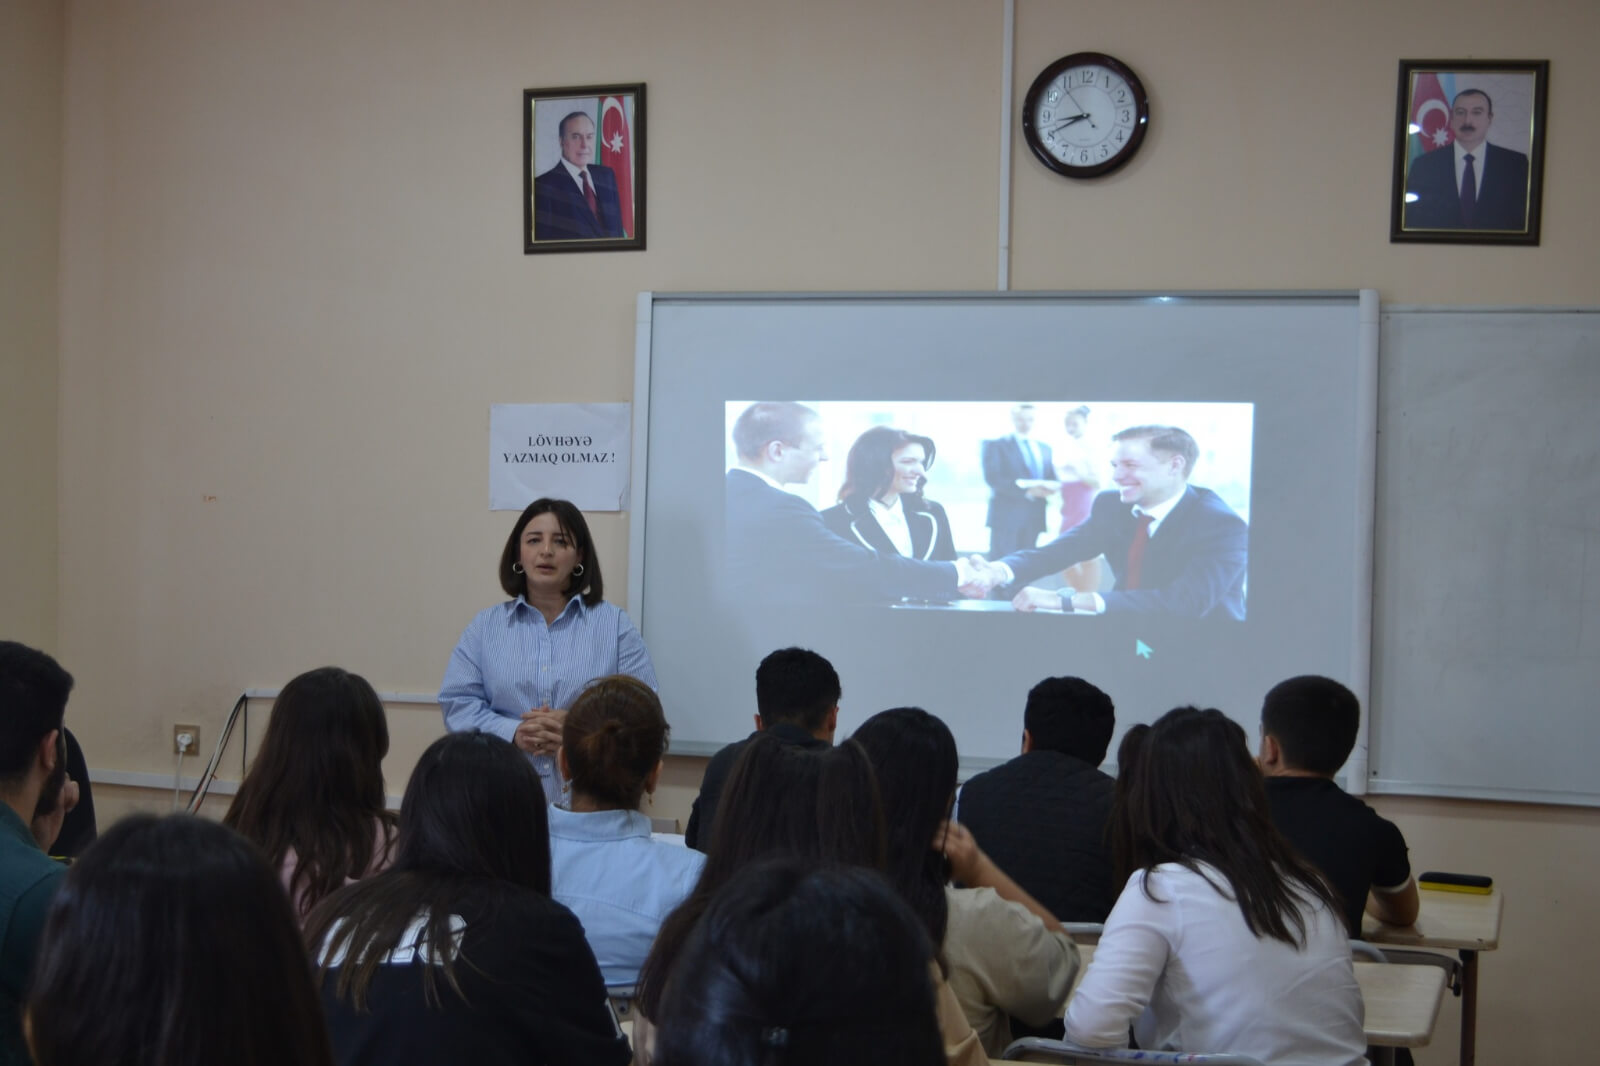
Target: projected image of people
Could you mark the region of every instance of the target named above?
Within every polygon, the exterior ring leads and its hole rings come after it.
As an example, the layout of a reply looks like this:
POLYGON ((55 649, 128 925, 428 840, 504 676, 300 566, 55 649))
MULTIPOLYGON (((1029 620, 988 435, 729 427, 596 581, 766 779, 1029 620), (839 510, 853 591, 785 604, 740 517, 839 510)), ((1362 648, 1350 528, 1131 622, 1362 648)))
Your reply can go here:
POLYGON ((1049 400, 1022 402, 818 401, 727 402, 724 598, 756 603, 871 603, 918 609, 1241 620, 1245 614, 1253 408, 1251 404, 1049 400), (1011 425, 1013 433, 995 438, 995 425, 1011 425))

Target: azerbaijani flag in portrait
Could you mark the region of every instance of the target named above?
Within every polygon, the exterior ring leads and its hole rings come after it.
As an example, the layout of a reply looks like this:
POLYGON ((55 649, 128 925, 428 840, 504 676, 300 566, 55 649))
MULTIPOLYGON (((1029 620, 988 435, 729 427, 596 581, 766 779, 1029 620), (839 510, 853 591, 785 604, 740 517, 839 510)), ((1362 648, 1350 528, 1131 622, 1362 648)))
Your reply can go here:
POLYGON ((1417 74, 1414 84, 1408 130, 1409 134, 1408 164, 1426 152, 1453 144, 1453 134, 1450 127, 1450 107, 1454 92, 1454 75, 1450 73, 1437 73, 1429 71, 1417 74))
POLYGON ((632 132, 623 100, 616 96, 607 96, 600 99, 601 127, 600 163, 614 172, 620 202, 622 231, 627 238, 635 237, 633 183, 633 161, 632 132))

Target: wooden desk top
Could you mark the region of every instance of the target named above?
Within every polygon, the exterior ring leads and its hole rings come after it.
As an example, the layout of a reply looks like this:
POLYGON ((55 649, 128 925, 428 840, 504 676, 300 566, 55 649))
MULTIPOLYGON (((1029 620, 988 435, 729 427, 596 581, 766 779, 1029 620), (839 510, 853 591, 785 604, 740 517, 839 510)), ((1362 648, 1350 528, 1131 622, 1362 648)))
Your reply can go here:
POLYGON ((1369 916, 1364 919, 1362 938, 1377 944, 1477 951, 1489 951, 1497 948, 1503 907, 1503 896, 1498 890, 1485 895, 1423 889, 1419 892, 1421 907, 1417 922, 1409 928, 1381 924, 1369 916))
POLYGON ((1354 964, 1357 982, 1360 987, 1365 1007, 1364 1028, 1368 1042, 1373 1045, 1399 1047, 1423 1047, 1430 1042, 1445 987, 1445 970, 1438 966, 1378 963, 1358 960, 1354 964))
MULTIPOLYGON (((1377 1046, 1422 1047, 1430 1043, 1445 988, 1445 970, 1439 967, 1427 965, 1387 964, 1357 960, 1353 965, 1365 1006, 1364 1032, 1369 1043, 1377 1046)), ((1074 982, 1074 990, 1095 956, 1095 944, 1079 944, 1082 966, 1074 982)))

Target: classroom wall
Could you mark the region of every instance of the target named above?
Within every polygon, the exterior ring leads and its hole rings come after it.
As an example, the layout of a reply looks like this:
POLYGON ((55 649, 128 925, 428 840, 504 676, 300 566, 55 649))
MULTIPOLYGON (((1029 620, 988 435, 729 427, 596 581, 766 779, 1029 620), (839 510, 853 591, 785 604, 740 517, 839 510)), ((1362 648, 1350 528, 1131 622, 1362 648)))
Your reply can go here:
POLYGON ((0 501, 0 637, 54 649, 57 635, 57 341, 64 17, 56 0, 8 0, 0 5, 0 324, 0 501))
MULTIPOLYGON (((634 298, 639 290, 976 290, 996 284, 1002 11, 998 0, 596 1, 580 5, 409 0, 214 4, 185 0, 76 0, 67 6, 59 334, 59 456, 50 462, 0 458, 0 470, 59 474, 59 491, 32 489, 29 522, 0 524, 2 564, 59 545, 55 576, 21 599, 46 619, 59 585, 58 650, 80 681, 70 714, 96 769, 170 776, 172 722, 200 722, 206 751, 237 693, 334 661, 395 692, 431 692, 465 620, 499 596, 493 566, 512 515, 486 512, 485 436, 490 403, 631 400, 634 298), (525 257, 521 245, 521 89, 625 81, 648 83, 648 251, 525 257)), ((1015 104, 1039 68, 1070 50, 1108 50, 1139 70, 1154 98, 1152 129, 1139 160, 1101 183, 1069 184, 1034 165, 1018 137, 1013 152, 1011 285, 1021 289, 1377 288, 1386 303, 1592 305, 1600 222, 1587 206, 1600 145, 1579 123, 1599 84, 1597 6, 1561 0, 1311 4, 1134 0, 1114 6, 1020 0, 1015 104), (1536 249, 1390 245, 1387 240, 1397 59, 1446 55, 1551 59, 1544 241, 1536 249)), ((1594 955, 1600 936, 1565 906, 1575 884, 1596 874, 1600 825, 1593 812, 1388 799, 1422 864, 1486 870, 1508 885, 1507 949, 1484 960, 1483 1060, 1513 1060, 1525 1040, 1572 1047, 1583 1031, 1558 960, 1594 955)), ((432 711, 395 705, 390 792, 439 725, 432 711)), ((627 518, 592 517, 614 600, 625 601, 627 518)), ((701 761, 674 758, 652 814, 686 817, 701 761)), ((22 50, 50 76, 49 4, 22 50)), ((107 812, 167 802, 160 791, 107 789, 107 812)), ((6 236, 5 267, 49 259, 6 236)), ((26 435, 31 445, 57 438, 48 419, 26 435)), ((1448 1038, 1418 1061, 1449 1062, 1448 1038)), ((48 180, 30 202, 51 208, 48 180)))

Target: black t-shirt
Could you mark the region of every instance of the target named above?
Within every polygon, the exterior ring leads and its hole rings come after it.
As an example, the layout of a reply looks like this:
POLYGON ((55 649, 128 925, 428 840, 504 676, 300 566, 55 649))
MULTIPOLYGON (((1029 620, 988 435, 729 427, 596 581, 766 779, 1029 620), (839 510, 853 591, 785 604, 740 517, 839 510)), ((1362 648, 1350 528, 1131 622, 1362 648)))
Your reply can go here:
POLYGON ((1333 780, 1317 777, 1268 777, 1265 784, 1275 826, 1301 854, 1327 877, 1344 902, 1344 912, 1352 937, 1359 937, 1368 889, 1399 889, 1411 878, 1407 845, 1398 828, 1356 797, 1347 794, 1333 780))
POLYGON ((624 1066, 632 1059, 628 1043, 616 1027, 599 968, 576 917, 566 907, 533 891, 505 886, 458 902, 451 910, 465 922, 455 972, 466 1002, 441 979, 434 984, 441 1003, 431 1006, 424 997, 421 953, 408 949, 409 935, 376 974, 367 992, 366 1009, 360 1013, 333 995, 340 970, 332 967, 323 981, 322 999, 336 1060, 342 1066, 435 1066, 441 1062, 486 1066, 584 1063, 599 1066, 624 1066))

